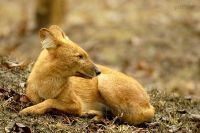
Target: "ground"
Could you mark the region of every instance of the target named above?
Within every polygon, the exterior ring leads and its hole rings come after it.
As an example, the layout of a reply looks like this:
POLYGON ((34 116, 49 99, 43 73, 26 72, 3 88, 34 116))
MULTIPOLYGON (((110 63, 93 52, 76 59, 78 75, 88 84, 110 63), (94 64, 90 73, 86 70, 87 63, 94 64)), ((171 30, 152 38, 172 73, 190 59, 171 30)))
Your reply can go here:
POLYGON ((137 1, 135 0, 111 0, 107 1, 87 0, 83 1, 79 0, 68 0, 69 7, 67 12, 65 21, 62 27, 71 40, 75 41, 89 53, 94 62, 108 66, 112 68, 123 72, 139 80, 151 96, 151 102, 156 108, 156 115, 152 122, 136 127, 126 125, 114 120, 107 120, 99 124, 95 124, 88 119, 79 118, 58 113, 49 113, 43 116, 37 117, 20 117, 16 114, 20 109, 28 105, 24 104, 22 96, 24 93, 23 83, 26 82, 27 77, 31 70, 30 62, 33 64, 41 49, 38 33, 33 30, 34 26, 34 0, 27 2, 23 0, 13 1, 2 0, 0 3, 0 18, 5 21, 0 21, 0 53, 1 57, 0 76, 0 95, 1 101, 0 116, 1 130, 3 131, 5 127, 18 127, 23 126, 14 123, 21 123, 28 127, 32 132, 61 132, 65 131, 74 132, 80 131, 89 132, 99 131, 112 132, 133 132, 198 132, 200 126, 198 117, 200 110, 200 105, 199 101, 200 93, 200 19, 200 7, 197 0, 171 0, 167 1, 163 0, 158 1, 144 0, 137 1), (28 60, 29 67, 22 70, 17 67, 10 67, 6 61, 15 62, 20 63, 25 60, 28 60), (10 89, 16 92, 8 91, 10 89), (27 14, 24 15, 25 10, 27 14))
POLYGON ((29 67, 24 67, 18 66, 17 62, 11 61, 7 58, 3 57, 0 57, 1 62, 0 63, 0 100, 1 98, 0 105, 1 105, 0 110, 0 131, 4 131, 6 128, 12 131, 18 131, 20 130, 25 131, 30 130, 33 132, 83 132, 133 132, 133 131, 138 132, 188 132, 198 132, 200 129, 200 119, 198 114, 200 111, 200 99, 193 99, 190 97, 178 97, 174 95, 170 95, 163 92, 159 91, 159 89, 153 89, 149 90, 151 101, 156 110, 156 116, 151 122, 147 123, 137 126, 131 126, 119 121, 114 118, 106 119, 100 123, 96 123, 92 122, 89 118, 80 118, 61 113, 54 111, 41 116, 19 116, 18 113, 21 109, 25 107, 30 106, 30 103, 26 103, 24 96, 25 83, 28 75, 30 71, 32 65, 30 63, 29 67), (15 125, 17 124, 22 124, 22 127, 15 125))

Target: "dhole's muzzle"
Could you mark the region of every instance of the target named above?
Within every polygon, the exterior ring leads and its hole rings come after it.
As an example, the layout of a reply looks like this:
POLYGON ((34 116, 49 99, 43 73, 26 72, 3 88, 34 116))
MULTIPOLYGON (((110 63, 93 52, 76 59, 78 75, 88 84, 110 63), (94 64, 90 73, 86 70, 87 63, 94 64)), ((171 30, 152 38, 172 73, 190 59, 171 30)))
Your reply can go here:
MULTIPOLYGON (((75 76, 81 77, 85 78, 90 79, 97 76, 101 74, 101 72, 94 64, 91 68, 84 71, 80 71, 76 72, 75 76)), ((82 70, 84 70, 83 68, 82 70)))

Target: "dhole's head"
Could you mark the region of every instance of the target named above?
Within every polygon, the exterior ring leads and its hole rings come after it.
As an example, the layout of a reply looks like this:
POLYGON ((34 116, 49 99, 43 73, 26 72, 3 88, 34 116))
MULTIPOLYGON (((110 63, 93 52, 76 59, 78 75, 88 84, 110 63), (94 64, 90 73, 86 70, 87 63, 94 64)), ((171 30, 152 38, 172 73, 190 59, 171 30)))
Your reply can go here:
POLYGON ((54 25, 52 25, 49 29, 43 28, 40 31, 40 36, 43 49, 48 53, 46 58, 51 58, 51 63, 56 64, 56 68, 59 69, 60 72, 65 73, 69 76, 78 76, 86 78, 92 78, 100 74, 101 73, 98 69, 90 59, 87 53, 80 47, 69 39, 62 30, 58 26, 54 25))

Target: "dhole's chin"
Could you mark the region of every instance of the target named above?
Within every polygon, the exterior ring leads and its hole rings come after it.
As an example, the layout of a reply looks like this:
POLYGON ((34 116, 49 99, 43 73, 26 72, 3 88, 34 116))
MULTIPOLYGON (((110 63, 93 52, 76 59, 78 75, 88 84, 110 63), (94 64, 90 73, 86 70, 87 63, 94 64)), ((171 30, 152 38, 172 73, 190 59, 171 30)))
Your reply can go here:
POLYGON ((95 76, 91 76, 80 72, 76 72, 75 76, 85 78, 87 79, 91 79, 95 76))

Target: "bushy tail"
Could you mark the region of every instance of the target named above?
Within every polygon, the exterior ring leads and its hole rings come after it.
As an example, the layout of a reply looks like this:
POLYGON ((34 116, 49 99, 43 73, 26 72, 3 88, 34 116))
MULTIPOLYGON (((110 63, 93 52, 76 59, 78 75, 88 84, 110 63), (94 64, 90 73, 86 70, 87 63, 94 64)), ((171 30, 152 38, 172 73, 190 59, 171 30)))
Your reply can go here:
POLYGON ((155 113, 154 107, 151 105, 147 108, 137 108, 135 111, 134 107, 131 113, 130 111, 129 113, 122 116, 121 119, 131 125, 135 125, 142 124, 142 123, 150 121, 150 120, 154 117, 155 113))
POLYGON ((150 108, 145 110, 144 113, 144 121, 149 121, 153 118, 155 114, 155 110, 153 106, 151 105, 150 104, 150 108))

